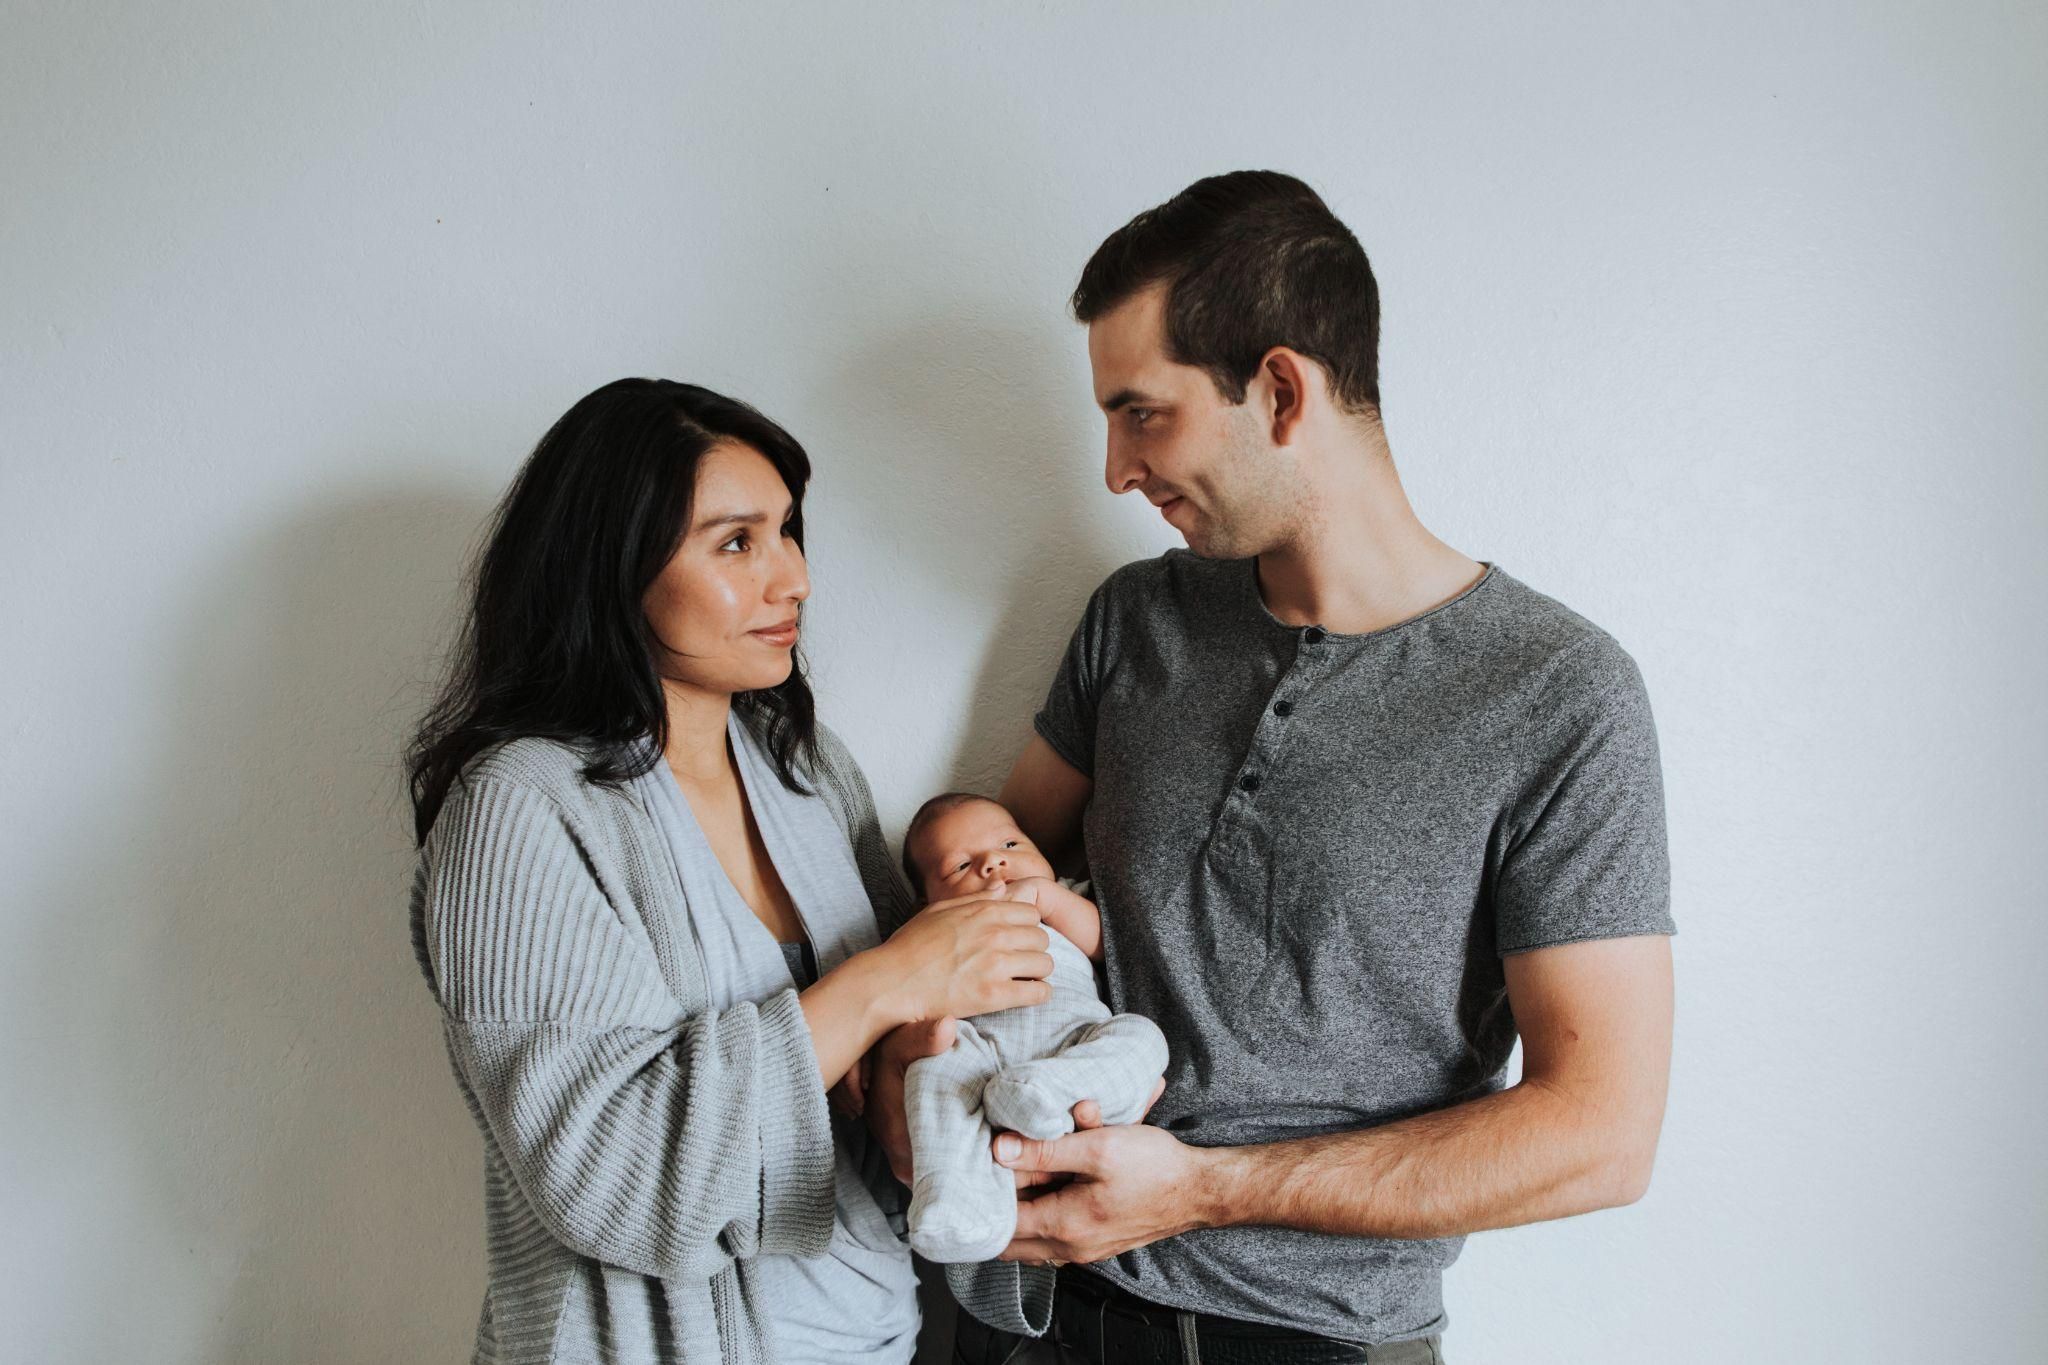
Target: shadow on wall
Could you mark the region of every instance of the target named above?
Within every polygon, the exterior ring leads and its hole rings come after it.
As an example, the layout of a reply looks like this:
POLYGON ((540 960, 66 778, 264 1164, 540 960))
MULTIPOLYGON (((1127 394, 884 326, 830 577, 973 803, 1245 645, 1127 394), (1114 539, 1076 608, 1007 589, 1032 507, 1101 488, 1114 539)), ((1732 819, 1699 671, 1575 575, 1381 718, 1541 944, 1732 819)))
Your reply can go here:
MULTIPOLYGON (((1112 570, 1145 552, 1115 528, 1101 470, 1102 425, 1075 370, 1081 333, 962 320, 1001 315, 998 306, 953 299, 883 332, 852 353, 823 397, 827 410, 847 416, 866 469, 843 480, 821 470, 836 516, 854 517, 899 560, 887 581, 902 600, 867 607, 868 619, 900 622, 937 603, 967 603, 981 620, 995 622, 971 686, 965 737, 945 766, 945 786, 995 793, 1031 733, 1031 722, 1089 594, 1112 570), (903 489, 960 491, 919 500, 891 495, 903 489), (934 509, 959 511, 950 521, 933 515, 934 509)), ((930 744, 929 715, 898 716, 902 742, 914 749, 930 744)), ((917 658, 915 632, 865 662, 887 668, 889 656, 917 658)), ((941 616, 934 629, 958 628, 941 616)))
POLYGON ((163 1357, 221 1362, 348 1362, 449 1359, 469 1348, 483 1288, 481 1149, 450 1074, 430 996, 411 956, 405 916, 413 856, 396 755, 424 697, 418 685, 450 637, 456 578, 489 503, 481 496, 414 494, 327 507, 234 552, 191 594, 188 628, 162 675, 171 738, 161 753, 136 756, 137 808, 120 814, 138 859, 135 894, 157 942, 135 990, 95 1027, 123 1096, 106 1120, 128 1126, 155 1207, 136 1211, 195 1264, 180 1299, 192 1309, 192 1350, 163 1357))

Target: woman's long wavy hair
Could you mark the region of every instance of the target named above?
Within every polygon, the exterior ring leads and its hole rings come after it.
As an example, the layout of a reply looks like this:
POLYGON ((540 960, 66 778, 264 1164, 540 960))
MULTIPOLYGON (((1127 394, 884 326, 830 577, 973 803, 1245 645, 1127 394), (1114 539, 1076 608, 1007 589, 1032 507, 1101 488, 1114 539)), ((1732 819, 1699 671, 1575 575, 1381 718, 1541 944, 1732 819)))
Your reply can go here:
MULTIPOLYGON (((657 666, 657 641, 643 609, 643 595, 666 565, 688 525, 699 462, 719 442, 738 441, 760 452, 777 469, 792 497, 791 531, 803 545, 802 500, 811 469, 807 454, 786 431, 751 406, 695 385, 635 377, 608 383, 577 402, 541 439, 491 517, 485 545, 467 579, 473 599, 444 682, 404 753, 417 842, 423 846, 450 788, 473 758, 498 742, 529 736, 571 742, 585 755, 584 779, 613 786, 650 770, 668 741, 667 710, 657 666), (635 740, 652 735, 654 749, 636 751, 635 740)), ((735 694, 734 707, 759 725, 784 785, 803 793, 798 771, 815 752, 815 704, 799 654, 788 678, 775 688, 735 694)))

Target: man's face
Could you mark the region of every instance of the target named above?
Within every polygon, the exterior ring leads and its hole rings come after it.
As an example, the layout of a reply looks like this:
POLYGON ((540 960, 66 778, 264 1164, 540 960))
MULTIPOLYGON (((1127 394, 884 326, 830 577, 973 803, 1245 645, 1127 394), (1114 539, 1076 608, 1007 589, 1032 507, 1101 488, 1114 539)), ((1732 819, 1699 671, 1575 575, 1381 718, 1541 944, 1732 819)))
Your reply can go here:
MULTIPOLYGON (((1184 538, 1194 554, 1221 559, 1252 557, 1285 542, 1302 505, 1297 469, 1288 451, 1272 444, 1255 401, 1229 405, 1205 370, 1171 361, 1165 350, 1164 283, 1142 290, 1089 325, 1089 349, 1095 397, 1109 419, 1105 479, 1112 493, 1140 492, 1184 538)), ((1254 400, 1262 390, 1255 380, 1250 397, 1254 400)))

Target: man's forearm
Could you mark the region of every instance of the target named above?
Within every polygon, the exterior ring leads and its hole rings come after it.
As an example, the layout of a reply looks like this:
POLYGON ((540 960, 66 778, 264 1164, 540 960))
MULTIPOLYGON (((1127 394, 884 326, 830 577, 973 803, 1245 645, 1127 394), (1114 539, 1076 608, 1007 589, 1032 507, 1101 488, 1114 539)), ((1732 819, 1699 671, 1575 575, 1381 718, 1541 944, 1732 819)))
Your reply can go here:
POLYGON ((1555 1086, 1526 1079, 1511 1090, 1371 1129, 1246 1147, 1209 1149, 1202 1157, 1203 1224, 1272 1224, 1342 1235, 1414 1239, 1451 1236, 1557 1218, 1635 1201, 1647 1185, 1655 1134, 1574 1096, 1555 1086))

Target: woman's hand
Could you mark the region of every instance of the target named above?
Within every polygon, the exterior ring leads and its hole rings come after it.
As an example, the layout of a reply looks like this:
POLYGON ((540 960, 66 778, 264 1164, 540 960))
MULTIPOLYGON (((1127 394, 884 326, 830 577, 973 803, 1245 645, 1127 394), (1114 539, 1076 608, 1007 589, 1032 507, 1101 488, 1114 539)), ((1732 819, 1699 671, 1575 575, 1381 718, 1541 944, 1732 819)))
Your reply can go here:
POLYGON ((882 1036, 904 1024, 929 1022, 1044 1002, 1051 996, 1049 939, 1033 906, 1004 899, 1000 889, 978 896, 937 903, 916 915, 884 944, 848 958, 798 995, 827 1090, 839 1090, 837 1103, 872 1106, 872 1093, 856 1101, 845 1077, 882 1036))
POLYGON ((1053 961, 1048 949, 1050 941, 1034 905, 1013 900, 998 891, 934 903, 915 915, 873 953, 888 962, 890 1022, 897 1024, 955 1018, 1044 1003, 1050 998, 1053 961))

